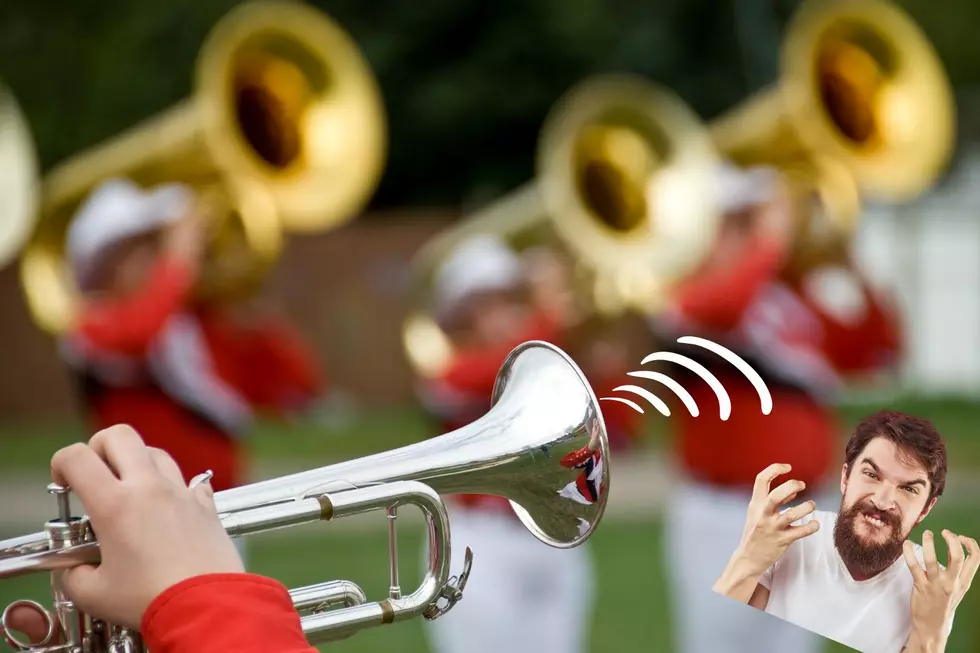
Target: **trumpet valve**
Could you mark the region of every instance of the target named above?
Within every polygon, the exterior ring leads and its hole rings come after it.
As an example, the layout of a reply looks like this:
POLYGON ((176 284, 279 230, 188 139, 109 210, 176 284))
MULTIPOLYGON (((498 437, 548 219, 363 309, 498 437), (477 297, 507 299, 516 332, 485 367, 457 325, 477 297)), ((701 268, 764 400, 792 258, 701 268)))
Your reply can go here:
MULTIPOLYGON (((62 637, 66 651, 89 651, 93 644, 92 640, 101 636, 100 624, 95 623, 91 618, 77 610, 73 602, 68 598, 63 589, 61 571, 52 571, 51 576, 51 584, 55 617, 55 629, 62 637)), ((47 491, 57 499, 58 516, 45 524, 49 550, 57 551, 96 540, 86 517, 73 517, 70 500, 71 487, 53 483, 47 485, 47 491)))

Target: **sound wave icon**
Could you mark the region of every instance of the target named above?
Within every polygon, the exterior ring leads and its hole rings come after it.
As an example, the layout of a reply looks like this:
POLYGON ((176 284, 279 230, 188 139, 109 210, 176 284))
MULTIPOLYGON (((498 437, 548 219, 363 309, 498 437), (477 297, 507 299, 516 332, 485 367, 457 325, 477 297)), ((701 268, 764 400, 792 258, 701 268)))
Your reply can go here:
MULTIPOLYGON (((773 406, 771 394, 763 379, 747 362, 725 347, 709 340, 692 336, 679 337, 677 343, 699 346, 712 352, 725 359, 746 376, 759 394, 762 412, 765 416, 771 413, 773 406)), ((657 352, 647 356, 641 361, 641 365, 656 361, 667 361, 683 366, 700 376, 713 390, 719 401, 720 418, 725 421, 731 416, 731 400, 726 390, 717 378, 702 365, 687 357, 671 352, 657 352)), ((699 409, 691 395, 678 382, 662 373, 640 370, 628 372, 628 376, 656 381, 673 391, 684 405, 693 418, 699 416, 699 409)), ((622 385, 613 389, 614 392, 622 391, 632 393, 644 399, 664 416, 670 416, 670 410, 665 402, 647 389, 636 385, 622 385)), ((645 411, 637 402, 621 397, 602 397, 599 401, 612 401, 626 404, 641 414, 645 411)))

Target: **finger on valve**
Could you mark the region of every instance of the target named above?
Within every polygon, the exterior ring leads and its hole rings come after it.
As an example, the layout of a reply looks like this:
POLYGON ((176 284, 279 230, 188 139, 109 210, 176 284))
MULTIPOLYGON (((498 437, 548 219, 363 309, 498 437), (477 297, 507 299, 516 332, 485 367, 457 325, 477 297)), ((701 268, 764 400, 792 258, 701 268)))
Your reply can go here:
POLYGON ((107 462, 119 478, 123 480, 141 478, 145 478, 150 475, 156 470, 150 452, 139 434, 131 427, 124 425, 115 425, 96 433, 89 441, 89 445, 101 458, 107 462))

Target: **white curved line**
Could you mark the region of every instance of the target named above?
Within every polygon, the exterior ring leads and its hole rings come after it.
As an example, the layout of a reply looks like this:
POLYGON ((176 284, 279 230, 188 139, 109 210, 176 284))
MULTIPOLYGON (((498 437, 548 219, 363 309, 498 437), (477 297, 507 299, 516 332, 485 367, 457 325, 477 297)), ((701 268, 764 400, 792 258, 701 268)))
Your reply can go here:
POLYGON ((623 403, 630 406, 639 413, 643 414, 644 412, 642 408, 636 403, 630 400, 624 398, 612 397, 604 397, 599 399, 602 401, 614 401, 623 403))
POLYGON ((643 378, 658 381, 669 388, 677 395, 688 410, 692 417, 699 417, 699 410, 693 397, 675 380, 665 375, 658 372, 642 371, 627 372, 628 376, 643 378))
POLYGON ((718 398, 721 421, 727 421, 731 414, 731 402, 726 390, 714 375, 701 365, 686 357, 670 352, 658 352, 649 355, 642 360, 641 365, 652 361, 661 360, 675 363, 685 367, 699 375, 712 389, 718 398))
POLYGON ((634 385, 622 385, 613 389, 613 391, 625 391, 632 392, 644 398, 652 405, 657 408, 662 415, 670 417, 670 410, 666 403, 648 390, 642 387, 634 385))
POLYGON ((709 350, 724 358, 745 375, 755 388, 760 397, 762 412, 766 416, 771 413, 773 406, 773 400, 770 392, 762 378, 748 363, 736 354, 723 346, 709 340, 692 336, 685 336, 678 339, 678 343, 697 345, 709 350))

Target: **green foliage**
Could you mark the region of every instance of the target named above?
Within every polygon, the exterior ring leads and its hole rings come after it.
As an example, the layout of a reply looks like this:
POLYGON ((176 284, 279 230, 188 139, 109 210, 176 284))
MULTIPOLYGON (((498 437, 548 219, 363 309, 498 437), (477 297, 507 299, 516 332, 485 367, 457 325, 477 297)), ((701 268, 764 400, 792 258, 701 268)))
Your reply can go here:
MULTIPOLYGON (((375 206, 457 204, 501 194, 528 179, 533 172, 536 139, 545 115, 558 97, 579 79, 594 73, 617 71, 639 73, 672 87, 704 117, 711 118, 775 76, 780 33, 798 0, 500 0, 493 2, 430 0, 422 4, 393 0, 315 0, 315 4, 337 19, 362 47, 381 84, 388 113, 391 141, 388 165, 375 206)), ((66 0, 14 0, 0 4, 0 77, 9 83, 27 110, 45 168, 72 153, 91 146, 169 106, 191 92, 194 61, 207 31, 235 4, 235 0, 105 0, 95 3, 66 0)), ((980 79, 980 44, 970 31, 980 16, 980 5, 967 0, 950 0, 940 9, 926 0, 901 0, 933 38, 958 86, 980 79)))
MULTIPOLYGON (((545 113, 562 92, 586 74, 605 71, 626 71, 647 74, 675 87, 699 108, 735 101, 740 91, 736 64, 732 57, 725 15, 713 0, 670 0, 653 5, 632 0, 515 0, 490 3, 432 0, 424 5, 393 1, 319 0, 316 4, 341 22, 363 49, 382 86, 390 121, 391 145, 388 170, 376 202, 380 205, 455 203, 484 187, 496 194, 525 180, 533 171, 534 145, 545 113)), ((29 116, 45 167, 112 136, 191 93, 194 59, 208 31, 235 2, 231 0, 176 0, 165 3, 142 0, 78 3, 65 0, 43 0, 35 3, 17 2, 0 5, 0 76, 11 85, 29 116)))

